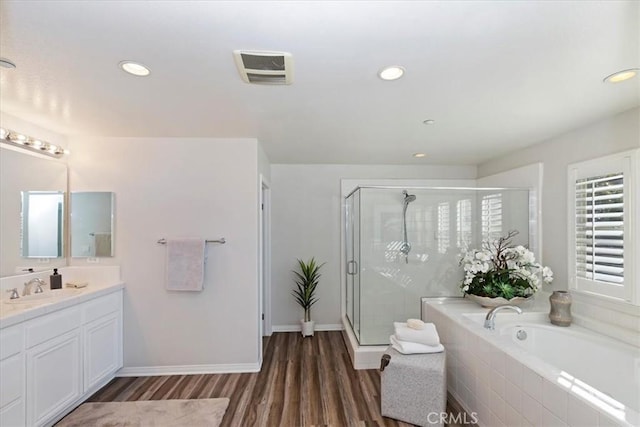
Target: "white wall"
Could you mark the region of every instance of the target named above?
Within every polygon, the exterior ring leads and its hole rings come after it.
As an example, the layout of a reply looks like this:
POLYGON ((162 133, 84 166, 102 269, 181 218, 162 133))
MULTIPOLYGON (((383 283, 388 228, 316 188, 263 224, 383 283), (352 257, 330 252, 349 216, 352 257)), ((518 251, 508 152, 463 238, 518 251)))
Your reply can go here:
MULTIPOLYGON (((0 266, 0 277, 11 276, 22 268, 49 269, 66 265, 66 258, 58 259, 48 259, 48 263, 42 260, 30 259, 21 257, 21 218, 21 191, 56 191, 67 192, 67 170, 66 159, 56 159, 38 154, 28 153, 21 149, 3 145, 0 151, 0 245, 1 249, 0 266)), ((52 143, 67 147, 66 137, 0 111, 0 125, 4 128, 52 143)), ((65 252, 67 243, 65 239, 65 252)))
MULTIPOLYGON (((72 153, 69 159, 71 191, 113 191, 115 195, 115 258, 100 258, 101 264, 120 264, 125 285, 124 326, 125 371, 154 373, 199 371, 195 365, 206 365, 200 371, 257 369, 259 361, 258 300, 258 143, 253 139, 147 138, 75 138, 70 140, 72 153), (204 291, 195 293, 165 291, 165 246, 157 244, 157 239, 178 237, 226 238, 227 244, 209 244, 204 291)), ((87 265, 85 259, 71 259, 71 265, 87 265)))
POLYGON ((271 169, 272 185, 272 274, 271 279, 273 324, 275 330, 292 329, 298 325, 303 313, 290 294, 293 286, 292 270, 296 268, 296 258, 307 260, 313 256, 318 261, 327 263, 321 270, 322 275, 318 289, 319 300, 312 310, 312 318, 319 324, 337 328, 341 321, 340 293, 341 279, 341 218, 342 212, 341 179, 475 179, 477 169, 473 166, 402 166, 380 165, 302 165, 274 164, 271 169))
MULTIPOLYGON (((541 162, 543 166, 542 221, 543 226, 542 249, 544 264, 550 266, 554 272, 554 289, 568 289, 567 261, 568 239, 567 220, 567 166, 572 163, 594 158, 634 148, 640 147, 640 108, 636 108, 610 118, 603 120, 516 152, 486 162, 478 166, 478 176, 483 177, 535 162, 541 162)), ((610 306, 602 307, 591 304, 581 304, 574 304, 574 313, 585 318, 596 318, 624 329, 640 330, 640 318, 633 314, 634 310, 629 311, 629 316, 615 314, 616 310, 612 311, 610 306)), ((577 300, 584 300, 578 295, 577 300)))

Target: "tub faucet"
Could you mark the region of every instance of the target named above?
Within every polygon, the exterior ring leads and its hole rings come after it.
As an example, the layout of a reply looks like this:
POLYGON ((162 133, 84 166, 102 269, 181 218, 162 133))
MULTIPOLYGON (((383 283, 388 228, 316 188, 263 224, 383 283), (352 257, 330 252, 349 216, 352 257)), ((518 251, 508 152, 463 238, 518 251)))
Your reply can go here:
POLYGON ((22 295, 25 296, 30 295, 32 286, 35 282, 36 288, 34 292, 35 294, 44 292, 43 291, 42 286, 45 286, 46 284, 43 280, 38 278, 34 278, 24 284, 24 287, 22 295))
POLYGON ((522 311, 519 307, 511 305, 501 305, 493 308, 487 313, 484 324, 484 328, 491 330, 494 330, 495 326, 495 317, 498 312, 507 309, 513 310, 522 315, 522 311))

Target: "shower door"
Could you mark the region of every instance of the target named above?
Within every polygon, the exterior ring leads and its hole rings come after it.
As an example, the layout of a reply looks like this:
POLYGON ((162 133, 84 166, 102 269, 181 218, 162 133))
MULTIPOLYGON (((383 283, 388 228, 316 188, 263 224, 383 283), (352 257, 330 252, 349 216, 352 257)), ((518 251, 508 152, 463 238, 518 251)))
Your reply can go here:
POLYGON ((346 199, 345 219, 346 229, 345 235, 346 239, 346 315, 358 340, 360 337, 360 273, 359 269, 360 263, 360 190, 357 190, 346 199))

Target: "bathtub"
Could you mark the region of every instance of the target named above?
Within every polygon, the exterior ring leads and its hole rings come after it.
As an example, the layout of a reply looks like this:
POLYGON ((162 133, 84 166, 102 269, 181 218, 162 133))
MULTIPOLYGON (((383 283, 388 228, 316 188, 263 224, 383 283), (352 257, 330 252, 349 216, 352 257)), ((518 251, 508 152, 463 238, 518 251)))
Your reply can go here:
POLYGON ((424 299, 423 304, 423 318, 436 324, 442 341, 448 351, 448 390, 469 413, 475 413, 479 426, 568 426, 575 427, 598 426, 640 426, 640 349, 609 338, 576 325, 564 328, 551 325, 548 320, 548 311, 526 311, 522 315, 504 311, 497 314, 495 330, 490 331, 482 327, 487 311, 466 300, 436 300, 424 299))

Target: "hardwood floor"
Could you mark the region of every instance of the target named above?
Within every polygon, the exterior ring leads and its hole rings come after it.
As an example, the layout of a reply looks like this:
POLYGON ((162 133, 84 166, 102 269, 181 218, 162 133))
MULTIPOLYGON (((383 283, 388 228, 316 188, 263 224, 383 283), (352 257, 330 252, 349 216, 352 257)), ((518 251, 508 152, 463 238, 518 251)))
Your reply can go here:
POLYGON ((299 333, 276 333, 265 339, 262 371, 257 373, 160 376, 152 377, 117 377, 87 400, 97 402, 172 399, 189 399, 229 397, 230 403, 221 426, 410 426, 405 423, 380 416, 380 376, 378 370, 354 370, 340 332, 316 332, 315 337, 303 339, 299 333))

